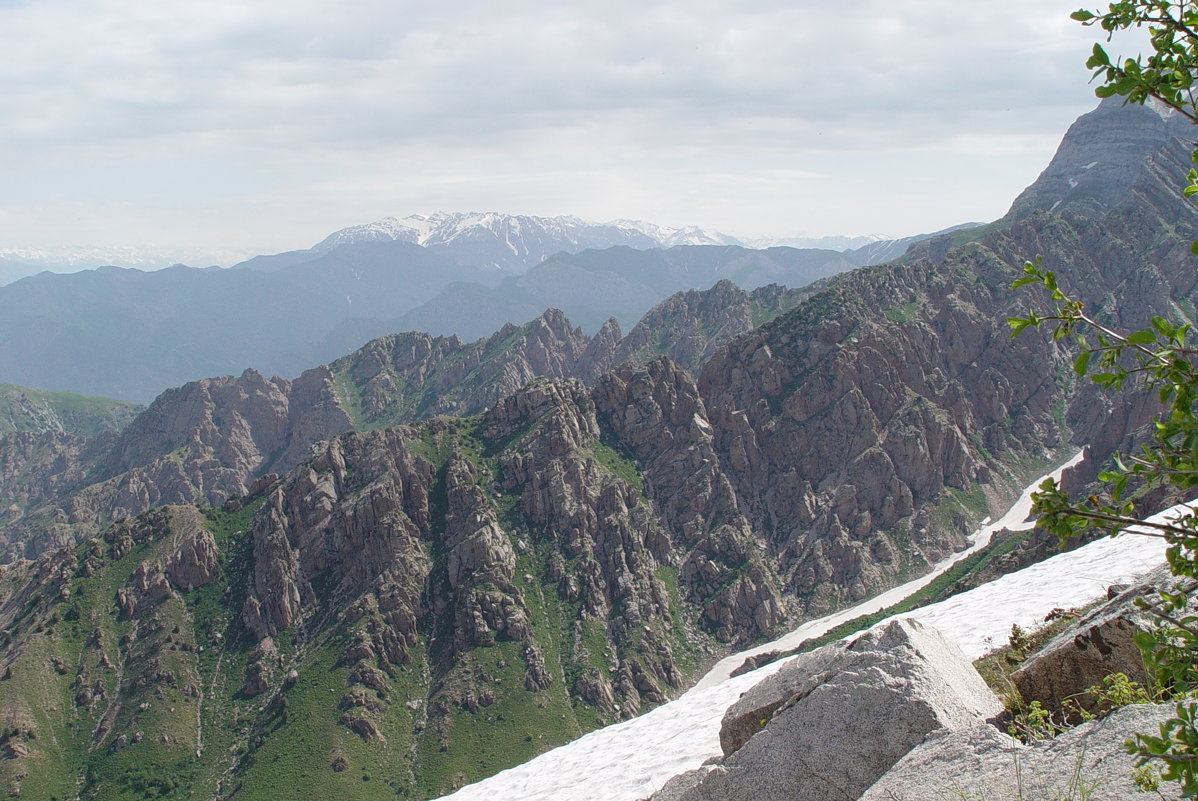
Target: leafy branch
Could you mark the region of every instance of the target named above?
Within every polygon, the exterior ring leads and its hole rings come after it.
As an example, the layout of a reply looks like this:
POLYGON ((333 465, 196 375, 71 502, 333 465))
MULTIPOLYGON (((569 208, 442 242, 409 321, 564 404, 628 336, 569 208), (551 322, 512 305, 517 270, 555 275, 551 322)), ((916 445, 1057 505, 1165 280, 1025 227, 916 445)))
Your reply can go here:
MULTIPOLYGON (((1198 514, 1191 512, 1163 521, 1141 521, 1127 496, 1129 486, 1151 487, 1168 486, 1183 492, 1198 486, 1198 350, 1186 343, 1190 326, 1157 316, 1142 330, 1125 333, 1116 331, 1088 315, 1082 303, 1063 293, 1055 275, 1038 260, 1027 263, 1013 287, 1036 285, 1046 290, 1055 308, 1051 314, 1008 318, 1013 336, 1032 328, 1051 326, 1054 339, 1074 338, 1077 349, 1072 368, 1079 378, 1088 378, 1107 392, 1125 391, 1131 382, 1156 395, 1162 409, 1152 427, 1151 438, 1136 455, 1115 457, 1113 469, 1098 474, 1105 490, 1074 502, 1053 480, 1044 482, 1032 500, 1039 524, 1063 540, 1096 529, 1112 537, 1122 531, 1163 538, 1168 544, 1166 557, 1174 578, 1198 579, 1198 514)), ((1082 9, 1071 15, 1075 21, 1106 31, 1108 43, 1118 33, 1134 28, 1148 30, 1151 54, 1125 59, 1113 59, 1102 44, 1096 43, 1086 64, 1099 84, 1094 92, 1101 98, 1121 96, 1133 104, 1154 100, 1198 123, 1198 104, 1194 89, 1198 72, 1198 1, 1120 0, 1110 3, 1105 13, 1082 9)), ((1150 610, 1161 625, 1136 637, 1159 689, 1177 698, 1174 716, 1160 725, 1157 735, 1139 735, 1129 748, 1141 765, 1154 760, 1161 778, 1179 782, 1185 797, 1198 796, 1198 617, 1189 609, 1189 592, 1177 586, 1162 591, 1150 610)), ((1198 170, 1189 169, 1182 192, 1189 200, 1198 196, 1198 170)), ((1198 165, 1197 148, 1190 157, 1198 165)), ((1190 248, 1198 255, 1198 240, 1190 248)))

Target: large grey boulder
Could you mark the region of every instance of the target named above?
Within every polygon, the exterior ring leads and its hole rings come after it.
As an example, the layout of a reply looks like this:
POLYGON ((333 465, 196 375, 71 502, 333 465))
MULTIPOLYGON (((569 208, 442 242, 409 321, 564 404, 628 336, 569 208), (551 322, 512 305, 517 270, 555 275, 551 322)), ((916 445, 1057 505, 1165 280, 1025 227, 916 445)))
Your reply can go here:
POLYGON ((670 787, 670 801, 828 801, 835 798, 852 801, 933 730, 968 728, 1002 712, 1002 706, 955 644, 912 620, 899 620, 867 633, 848 644, 838 644, 796 658, 742 696, 726 713, 721 739, 728 756, 670 787))
MULTIPOLYGON (((1132 780, 1133 758, 1123 750, 1123 743, 1137 733, 1156 733, 1158 724, 1172 714, 1172 705, 1140 705, 1121 708, 1106 718, 1079 726, 1053 739, 1026 745, 985 724, 961 731, 939 733, 906 755, 860 797, 860 801, 959 801, 963 799, 1020 799, 1024 801, 1053 801, 1084 798, 1088 801, 1123 801, 1140 797, 1132 780)), ((1177 785, 1162 786, 1163 798, 1178 798, 1177 785)))
POLYGON ((1104 676, 1120 672, 1143 686, 1146 681, 1145 668, 1140 651, 1134 640, 1137 633, 1151 629, 1156 621, 1151 615, 1136 606, 1139 600, 1156 601, 1159 590, 1175 583, 1166 564, 1162 565, 1131 587, 1078 620, 1047 644, 1012 674, 1011 678, 1025 702, 1038 701, 1048 710, 1058 711, 1068 699, 1090 709, 1095 702, 1084 693, 1090 686, 1102 686, 1104 676))

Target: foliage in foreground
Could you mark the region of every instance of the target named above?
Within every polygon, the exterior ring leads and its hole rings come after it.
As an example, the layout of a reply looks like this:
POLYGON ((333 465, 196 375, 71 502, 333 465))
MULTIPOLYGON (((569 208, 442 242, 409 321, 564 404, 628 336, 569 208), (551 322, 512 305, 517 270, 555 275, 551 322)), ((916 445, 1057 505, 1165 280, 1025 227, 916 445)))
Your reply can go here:
MULTIPOLYGON (((1074 338, 1079 352, 1072 365, 1079 377, 1087 376, 1106 391, 1119 392, 1137 384, 1155 394, 1164 409, 1153 425, 1151 440, 1139 453, 1115 459, 1114 469, 1099 474, 1105 490, 1075 502, 1051 479, 1044 482, 1033 504, 1040 523, 1063 540, 1095 528, 1113 535, 1135 525, 1135 533, 1166 539, 1168 564, 1180 584, 1198 581, 1198 514, 1191 512, 1156 522, 1140 522, 1128 497, 1129 488, 1169 486, 1178 491, 1192 491, 1198 484, 1198 350, 1188 344, 1189 326, 1157 315, 1145 329, 1128 333, 1113 330, 1089 315, 1082 304, 1063 293, 1053 272, 1038 262, 1025 264, 1024 274, 1013 286, 1035 284, 1044 287, 1057 306, 1053 315, 1009 319, 1013 335, 1032 327, 1050 326, 1055 339, 1074 338)), ((1100 27, 1110 37, 1129 29, 1148 29, 1152 54, 1131 59, 1114 59, 1097 43, 1087 64, 1100 84, 1095 91, 1099 97, 1123 96, 1129 102, 1142 103, 1153 98, 1198 123, 1198 106, 1193 88, 1198 67, 1198 3, 1163 0, 1127 0, 1110 4, 1106 12, 1078 11, 1071 16, 1084 25, 1100 27)), ((1186 798, 1198 794, 1198 617, 1187 608, 1186 593, 1176 587, 1147 608, 1160 620, 1158 630, 1140 640, 1148 666, 1162 689, 1177 698, 1174 716, 1161 725, 1158 735, 1140 735, 1129 747, 1143 765, 1150 762, 1159 768, 1159 777, 1179 782, 1186 798)), ((1183 192, 1188 199, 1198 194, 1198 171, 1191 169, 1183 192)))

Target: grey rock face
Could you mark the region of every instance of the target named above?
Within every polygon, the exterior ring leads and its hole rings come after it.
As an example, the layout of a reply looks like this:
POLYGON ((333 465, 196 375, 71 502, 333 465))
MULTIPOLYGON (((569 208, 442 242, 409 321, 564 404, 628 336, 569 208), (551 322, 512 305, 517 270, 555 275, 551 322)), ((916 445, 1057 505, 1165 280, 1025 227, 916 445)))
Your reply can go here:
POLYGON ((745 694, 726 714, 720 739, 728 755, 688 790, 678 795, 679 801, 739 801, 854 799, 932 731, 966 729, 1001 711, 1001 705, 957 647, 935 631, 908 620, 900 620, 861 636, 850 644, 834 646, 796 660, 745 694))
MULTIPOLYGON (((1137 732, 1155 732, 1157 724, 1172 714, 1170 705, 1125 706, 1106 718, 1085 724, 1052 739, 1027 746, 985 724, 962 731, 941 733, 910 752, 860 797, 860 801, 952 801, 963 799, 1022 799, 1026 801, 1052 801, 1063 798, 1084 798, 1094 801, 1119 801, 1140 797, 1132 781, 1133 758, 1123 751, 1123 743, 1137 732)), ((1177 797, 1177 786, 1168 784, 1160 788, 1165 798, 1177 797)))
POLYGON ((1102 102, 1097 109, 1079 118, 1069 129, 1052 161, 1033 184, 1023 191, 1012 205, 1009 216, 1020 220, 1039 210, 1068 210, 1096 216, 1125 197, 1143 167, 1144 155, 1164 147, 1176 138, 1191 136, 1191 124, 1183 115, 1157 111, 1152 105, 1126 104, 1122 98, 1111 98, 1102 102))

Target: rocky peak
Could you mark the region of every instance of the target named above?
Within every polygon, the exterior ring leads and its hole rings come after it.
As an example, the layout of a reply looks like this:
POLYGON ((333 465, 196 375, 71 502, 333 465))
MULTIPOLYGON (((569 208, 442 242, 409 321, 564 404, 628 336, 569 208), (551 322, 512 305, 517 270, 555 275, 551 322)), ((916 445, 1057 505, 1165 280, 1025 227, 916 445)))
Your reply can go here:
POLYGON ((1062 213, 1066 211, 1097 217, 1125 200, 1146 166, 1146 156, 1157 152, 1179 138, 1192 138, 1192 123, 1183 116, 1153 104, 1129 104, 1121 97, 1111 97, 1102 101, 1096 109, 1082 116, 1070 126, 1051 162, 1032 185, 1025 189, 1013 203, 1007 217, 1015 220, 1024 219, 1039 210, 1062 213))

